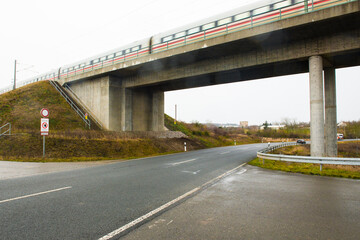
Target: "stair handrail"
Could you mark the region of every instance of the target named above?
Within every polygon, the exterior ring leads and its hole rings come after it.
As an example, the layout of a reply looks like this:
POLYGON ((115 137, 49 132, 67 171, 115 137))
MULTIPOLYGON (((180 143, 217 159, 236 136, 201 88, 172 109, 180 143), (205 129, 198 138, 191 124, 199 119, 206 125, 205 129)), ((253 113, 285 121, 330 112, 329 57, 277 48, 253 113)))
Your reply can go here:
POLYGON ((6 124, 0 127, 0 137, 4 136, 5 135, 11 135, 11 123, 6 123, 6 124), (2 133, 4 127, 9 127, 3 132, 2 133))
POLYGON ((62 88, 57 85, 55 81, 49 81, 52 86, 61 94, 70 105, 90 129, 91 127, 91 122, 89 118, 88 120, 84 112, 78 107, 76 103, 74 103, 68 95, 64 92, 62 88))
POLYGON ((99 126, 102 128, 103 127, 102 125, 91 112, 81 101, 77 94, 74 92, 68 84, 65 84, 64 86, 65 90, 67 90, 78 100, 78 104, 84 109, 86 110, 88 114, 97 124, 99 126))

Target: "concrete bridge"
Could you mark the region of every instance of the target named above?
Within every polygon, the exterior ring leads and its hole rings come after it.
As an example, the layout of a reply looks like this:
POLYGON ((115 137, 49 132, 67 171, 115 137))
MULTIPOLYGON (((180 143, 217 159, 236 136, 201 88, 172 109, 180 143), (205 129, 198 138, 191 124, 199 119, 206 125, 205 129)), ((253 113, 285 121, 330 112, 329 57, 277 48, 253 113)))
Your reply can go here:
POLYGON ((335 156, 337 152, 336 131, 336 100, 335 69, 340 68, 360 65, 360 1, 343 2, 343 4, 300 15, 263 24, 256 25, 240 31, 233 32, 158 52, 153 52, 137 58, 123 62, 117 63, 87 72, 80 72, 75 75, 62 77, 58 81, 62 84, 68 84, 81 100, 92 112, 106 129, 117 131, 164 131, 164 92, 174 90, 251 80, 279 76, 309 72, 310 86, 311 130, 311 155, 316 156, 335 156), (323 97, 325 91, 325 102, 323 97))

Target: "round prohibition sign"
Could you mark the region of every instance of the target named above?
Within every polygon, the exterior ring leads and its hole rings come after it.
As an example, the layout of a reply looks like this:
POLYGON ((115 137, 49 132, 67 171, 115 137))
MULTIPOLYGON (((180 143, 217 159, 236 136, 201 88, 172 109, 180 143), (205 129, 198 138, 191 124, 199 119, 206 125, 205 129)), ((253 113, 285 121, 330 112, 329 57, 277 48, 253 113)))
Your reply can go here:
POLYGON ((45 118, 49 116, 49 110, 45 108, 43 108, 43 110, 42 108, 40 112, 42 116, 43 117, 45 118))
POLYGON ((49 128, 48 127, 47 123, 45 122, 42 123, 42 128, 45 129, 49 128))

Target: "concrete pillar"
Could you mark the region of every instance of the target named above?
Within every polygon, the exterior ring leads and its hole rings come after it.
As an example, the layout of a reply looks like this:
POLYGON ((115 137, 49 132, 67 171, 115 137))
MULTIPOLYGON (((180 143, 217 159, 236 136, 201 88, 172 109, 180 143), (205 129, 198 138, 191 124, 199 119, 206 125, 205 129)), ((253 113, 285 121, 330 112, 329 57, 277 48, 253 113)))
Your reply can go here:
POLYGON ((123 88, 121 89, 122 93, 121 105, 122 105, 121 119, 123 119, 121 127, 122 132, 123 131, 131 131, 133 130, 132 123, 132 90, 130 89, 123 88))
POLYGON ((133 131, 150 131, 151 129, 151 110, 152 100, 151 93, 148 89, 144 88, 140 89, 136 89, 132 90, 132 125, 133 131))
POLYGON ((82 102, 91 110, 91 114, 97 118, 102 125, 104 129, 112 131, 164 131, 164 92, 158 89, 147 87, 149 88, 129 89, 123 87, 122 80, 111 76, 107 76, 96 79, 93 79, 88 81, 76 82, 70 86, 79 97, 82 102))
POLYGON ((323 91, 323 64, 321 56, 313 56, 309 58, 310 87, 310 124, 311 146, 311 156, 324 156, 325 152, 324 147, 324 114, 323 91))
POLYGON ((150 88, 132 89, 132 131, 164 131, 164 92, 150 88))
POLYGON ((153 94, 152 113, 152 131, 164 131, 164 92, 162 91, 154 91, 153 94))
POLYGON ((121 117, 121 113, 122 111, 120 101, 121 103, 122 98, 121 94, 122 94, 121 80, 110 77, 109 78, 108 95, 108 100, 109 108, 108 106, 109 122, 108 129, 112 131, 119 131, 123 130, 121 128, 123 120, 121 117))
POLYGON ((94 79, 87 81, 80 81, 72 83, 70 87, 75 93, 79 98, 84 105, 91 111, 90 113, 101 123, 103 128, 108 130, 117 131, 121 131, 122 118, 121 111, 122 111, 120 103, 122 98, 121 85, 121 80, 110 76, 107 76, 96 79, 94 79))
POLYGON ((336 84, 335 69, 324 69, 325 85, 325 156, 332 157, 337 157, 337 120, 336 97, 336 84))

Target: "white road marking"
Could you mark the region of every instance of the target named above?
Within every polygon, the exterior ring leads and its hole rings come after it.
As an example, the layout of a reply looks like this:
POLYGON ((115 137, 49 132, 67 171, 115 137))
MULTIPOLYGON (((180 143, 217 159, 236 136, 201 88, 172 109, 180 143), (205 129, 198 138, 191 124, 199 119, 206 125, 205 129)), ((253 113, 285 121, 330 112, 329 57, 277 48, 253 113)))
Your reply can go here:
POLYGON ((194 172, 190 171, 187 171, 183 170, 185 171, 181 171, 185 173, 190 173, 195 175, 201 171, 199 170, 194 172))
POLYGON ((172 166, 176 166, 181 164, 191 162, 196 160, 199 158, 194 158, 196 159, 192 159, 180 162, 172 163, 171 164, 172 166))
POLYGON ((244 170, 238 172, 238 173, 235 174, 240 175, 246 172, 248 170, 246 169, 242 169, 244 170))
POLYGON ((69 186, 67 187, 65 187, 57 189, 47 191, 43 192, 36 193, 28 195, 18 197, 5 200, 1 200, 0 203, 0 204, 3 203, 12 201, 22 199, 31 197, 45 194, 59 191, 64 190, 71 188, 73 187, 69 186))
POLYGON ((201 190, 206 186, 210 184, 214 183, 224 177, 234 172, 246 164, 247 163, 244 163, 239 166, 235 168, 230 170, 223 174, 211 180, 196 188, 167 203, 152 211, 144 215, 125 225, 102 237, 97 240, 108 240, 122 233, 132 227, 144 221, 154 215, 171 206, 175 204, 185 198, 201 190))
POLYGON ((228 152, 224 152, 220 153, 221 155, 230 153, 230 151, 226 151, 228 152))

